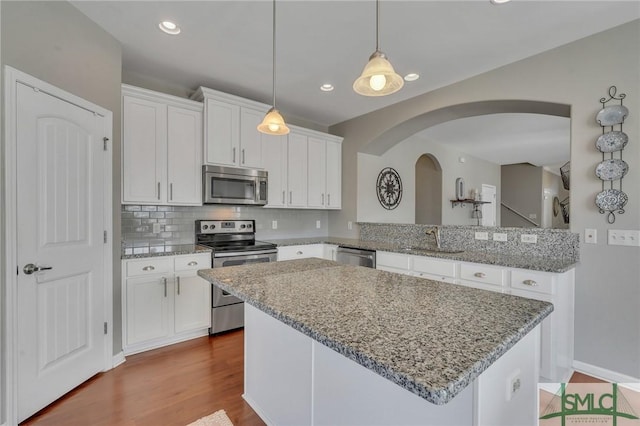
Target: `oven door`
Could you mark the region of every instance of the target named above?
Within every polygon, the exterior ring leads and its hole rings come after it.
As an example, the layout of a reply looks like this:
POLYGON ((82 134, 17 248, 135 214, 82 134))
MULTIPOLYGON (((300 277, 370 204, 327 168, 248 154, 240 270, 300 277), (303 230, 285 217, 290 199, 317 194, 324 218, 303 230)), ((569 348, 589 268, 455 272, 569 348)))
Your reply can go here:
POLYGON ((277 250, 265 250, 263 251, 240 252, 218 253, 214 253, 213 262, 213 268, 242 265, 257 263, 263 263, 272 262, 277 260, 277 250))

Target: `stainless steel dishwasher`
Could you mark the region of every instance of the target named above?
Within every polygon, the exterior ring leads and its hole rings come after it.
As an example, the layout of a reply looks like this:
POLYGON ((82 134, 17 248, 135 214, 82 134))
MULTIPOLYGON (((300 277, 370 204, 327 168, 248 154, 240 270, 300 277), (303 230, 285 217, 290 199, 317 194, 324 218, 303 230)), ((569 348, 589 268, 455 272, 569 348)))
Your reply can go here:
POLYGON ((376 267, 376 252, 371 250, 357 249, 339 246, 336 253, 336 261, 340 263, 365 267, 374 268, 376 267))

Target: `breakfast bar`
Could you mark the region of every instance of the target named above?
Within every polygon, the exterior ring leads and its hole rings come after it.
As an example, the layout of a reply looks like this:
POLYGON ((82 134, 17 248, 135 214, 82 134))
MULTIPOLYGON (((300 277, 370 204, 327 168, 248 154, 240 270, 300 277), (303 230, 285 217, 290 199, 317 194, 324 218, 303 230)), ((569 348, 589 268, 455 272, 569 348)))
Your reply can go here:
POLYGON ((215 269, 199 270, 199 275, 224 290, 245 301, 245 399, 267 424, 423 424, 490 424, 494 425, 535 424, 539 350, 539 323, 554 310, 550 303, 365 268, 339 264, 332 261, 312 258, 215 269))

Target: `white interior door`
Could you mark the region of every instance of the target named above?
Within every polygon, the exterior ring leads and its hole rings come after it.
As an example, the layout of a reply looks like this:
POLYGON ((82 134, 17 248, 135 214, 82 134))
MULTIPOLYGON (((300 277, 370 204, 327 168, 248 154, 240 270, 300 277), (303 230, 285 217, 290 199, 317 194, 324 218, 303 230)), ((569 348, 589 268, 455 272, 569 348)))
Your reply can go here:
POLYGON ((487 201, 490 203, 481 205, 482 217, 481 226, 496 226, 496 219, 497 199, 496 195, 497 191, 495 186, 486 184, 482 184, 481 191, 481 201, 487 201))
POLYGON ((103 139, 106 118, 18 82, 16 107, 17 185, 17 246, 16 257, 18 266, 16 323, 17 335, 17 409, 18 421, 25 419, 103 369, 105 341, 103 327, 106 318, 104 294, 105 278, 104 251, 107 246, 103 241, 105 196, 103 139), (28 273, 30 269, 47 267, 51 269, 28 273))

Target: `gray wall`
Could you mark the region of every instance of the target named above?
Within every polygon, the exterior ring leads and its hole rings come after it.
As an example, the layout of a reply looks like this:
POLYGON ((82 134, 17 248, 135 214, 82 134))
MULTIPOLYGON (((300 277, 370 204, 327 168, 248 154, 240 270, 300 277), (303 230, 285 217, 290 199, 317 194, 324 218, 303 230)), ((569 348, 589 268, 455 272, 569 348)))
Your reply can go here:
MULTIPOLYGON (((542 168, 526 163, 524 164, 518 164, 506 165, 501 167, 501 201, 526 217, 541 225, 542 215, 542 168), (535 218, 530 216, 535 214, 535 218)), ((534 227, 534 225, 507 209, 501 206, 501 226, 506 227, 534 227)))
POLYGON ((586 227, 598 230, 598 244, 581 246, 581 261, 576 271, 575 359, 579 361, 635 377, 640 377, 640 262, 640 248, 606 245, 606 229, 640 229, 640 143, 630 143, 625 150, 625 159, 631 166, 625 181, 625 189, 630 199, 624 215, 619 215, 615 225, 609 225, 594 205, 594 198, 602 186, 594 174, 595 165, 601 160, 601 155, 594 147, 595 139, 603 132, 594 119, 600 108, 599 99, 607 94, 609 86, 616 85, 620 91, 628 94, 624 104, 632 111, 625 124, 625 130, 631 141, 639 141, 640 94, 640 75, 638 71, 639 58, 640 21, 636 20, 621 26, 405 101, 331 127, 331 133, 343 136, 343 210, 329 214, 329 235, 356 236, 358 229, 348 230, 346 221, 354 221, 357 215, 358 195, 357 153, 366 149, 368 144, 384 133, 399 126, 414 117, 454 105, 487 100, 529 100, 569 105, 571 109, 572 231, 582 233, 586 227))
POLYGON ((2 24, 1 64, 11 66, 112 111, 113 117, 113 255, 114 262, 113 281, 114 310, 113 314, 114 354, 122 350, 121 341, 120 244, 120 124, 121 48, 119 42, 99 27, 67 2, 49 1, 0 1, 2 24))

